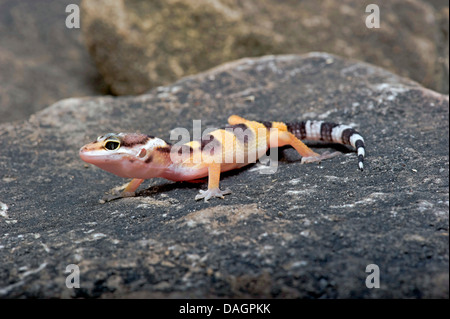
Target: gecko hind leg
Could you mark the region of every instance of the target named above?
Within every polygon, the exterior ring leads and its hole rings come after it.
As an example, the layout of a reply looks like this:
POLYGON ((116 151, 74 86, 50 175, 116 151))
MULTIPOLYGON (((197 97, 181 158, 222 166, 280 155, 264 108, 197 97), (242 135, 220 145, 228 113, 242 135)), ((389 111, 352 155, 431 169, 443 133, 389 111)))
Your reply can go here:
POLYGON ((324 152, 324 153, 317 156, 310 156, 302 157, 301 162, 302 164, 307 163, 320 162, 323 160, 332 158, 340 155, 342 153, 337 151, 332 153, 328 152, 324 152))
POLYGON ((292 133, 285 131, 274 130, 273 133, 271 128, 270 137, 270 145, 278 146, 279 147, 286 145, 290 145, 302 156, 301 163, 306 163, 319 162, 326 159, 332 158, 341 154, 340 152, 332 152, 334 153, 326 152, 322 153, 324 154, 319 154, 313 151, 292 133))
POLYGON ((219 185, 221 169, 221 164, 214 162, 208 165, 208 188, 206 191, 200 190, 200 194, 195 196, 195 200, 203 199, 207 201, 213 197, 218 197, 223 199, 225 195, 232 193, 229 189, 223 191, 219 189, 219 185))
POLYGON ((211 188, 213 189, 208 189, 204 191, 205 190, 199 190, 200 194, 199 194, 195 196, 195 200, 199 200, 203 199, 206 201, 205 202, 212 198, 213 197, 224 198, 224 195, 232 194, 230 189, 227 189, 223 191, 218 188, 211 188))

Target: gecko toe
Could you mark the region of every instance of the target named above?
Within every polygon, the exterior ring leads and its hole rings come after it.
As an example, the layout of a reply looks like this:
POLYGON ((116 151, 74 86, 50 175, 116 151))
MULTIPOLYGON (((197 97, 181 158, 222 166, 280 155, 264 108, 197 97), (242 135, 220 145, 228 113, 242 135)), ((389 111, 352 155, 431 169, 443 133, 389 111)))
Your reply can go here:
POLYGON ((205 191, 201 190, 200 190, 198 195, 195 196, 195 200, 199 200, 204 199, 205 202, 212 198, 213 197, 224 198, 224 195, 227 195, 231 193, 231 190, 229 189, 222 191, 218 188, 213 188, 215 189, 209 189, 205 191))

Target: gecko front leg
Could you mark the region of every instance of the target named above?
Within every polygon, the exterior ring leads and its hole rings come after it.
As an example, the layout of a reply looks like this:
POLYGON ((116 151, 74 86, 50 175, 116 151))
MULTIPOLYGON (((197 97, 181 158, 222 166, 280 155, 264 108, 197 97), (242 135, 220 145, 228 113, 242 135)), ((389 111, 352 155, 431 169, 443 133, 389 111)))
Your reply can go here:
POLYGON ((221 164, 217 163, 211 163, 208 167, 208 188, 206 191, 200 190, 200 194, 196 195, 195 200, 203 199, 207 202, 210 198, 215 197, 224 198, 224 195, 230 194, 231 190, 227 189, 223 191, 219 189, 219 185, 221 169, 221 164))
POLYGON ((132 180, 126 187, 121 194, 123 198, 124 197, 133 197, 135 194, 135 192, 140 185, 144 180, 145 179, 140 179, 136 178, 132 180))
POLYGON ((112 194, 110 194, 102 198, 103 199, 101 200, 106 202, 122 198, 130 197, 134 197, 135 196, 135 192, 136 190, 144 180, 145 179, 141 179, 135 178, 129 182, 123 190, 124 191, 120 191, 123 187, 123 186, 118 189, 117 188, 113 189, 112 194))

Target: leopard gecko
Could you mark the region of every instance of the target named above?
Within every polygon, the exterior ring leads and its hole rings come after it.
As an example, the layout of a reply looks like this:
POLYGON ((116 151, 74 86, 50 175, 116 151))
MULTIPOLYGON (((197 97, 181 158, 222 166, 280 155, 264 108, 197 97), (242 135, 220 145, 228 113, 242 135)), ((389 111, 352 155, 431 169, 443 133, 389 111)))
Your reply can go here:
POLYGON ((228 117, 228 124, 225 128, 215 130, 205 135, 199 140, 194 140, 177 147, 157 137, 136 133, 111 133, 98 137, 97 140, 82 147, 79 153, 82 160, 121 177, 132 179, 121 194, 121 197, 133 196, 136 190, 145 179, 160 177, 174 181, 193 181, 208 176, 208 189, 200 191, 195 200, 203 199, 207 201, 213 197, 224 198, 224 195, 232 193, 229 189, 219 190, 220 173, 242 167, 254 162, 267 152, 269 148, 291 145, 302 157, 301 163, 316 162, 336 156, 339 152, 318 154, 305 145, 301 140, 319 141, 349 145, 356 150, 358 158, 358 167, 362 172, 365 153, 364 138, 351 126, 321 121, 308 120, 294 123, 274 122, 260 122, 248 120, 236 115, 228 117))

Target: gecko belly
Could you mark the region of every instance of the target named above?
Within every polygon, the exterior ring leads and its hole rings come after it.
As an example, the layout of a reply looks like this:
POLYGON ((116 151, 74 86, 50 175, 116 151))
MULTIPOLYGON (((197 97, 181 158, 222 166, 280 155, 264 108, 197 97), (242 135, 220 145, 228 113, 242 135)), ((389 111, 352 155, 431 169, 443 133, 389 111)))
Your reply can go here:
MULTIPOLYGON (((193 166, 179 166, 177 165, 169 166, 160 177, 170 180, 175 181, 187 181, 199 179, 203 178, 208 176, 208 164, 203 163, 193 166)), ((224 172, 242 167, 251 164, 249 163, 231 163, 227 164, 222 164, 220 172, 224 172)))

